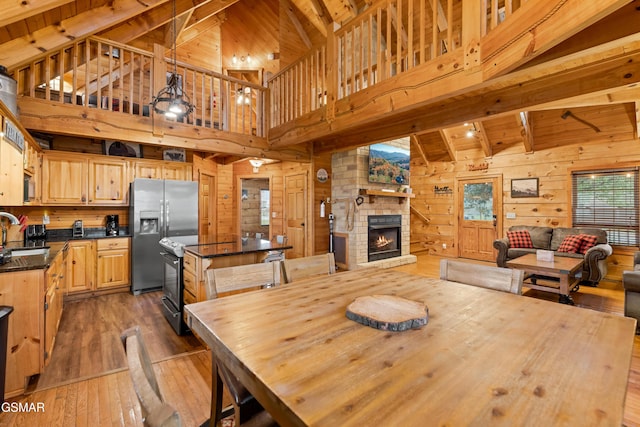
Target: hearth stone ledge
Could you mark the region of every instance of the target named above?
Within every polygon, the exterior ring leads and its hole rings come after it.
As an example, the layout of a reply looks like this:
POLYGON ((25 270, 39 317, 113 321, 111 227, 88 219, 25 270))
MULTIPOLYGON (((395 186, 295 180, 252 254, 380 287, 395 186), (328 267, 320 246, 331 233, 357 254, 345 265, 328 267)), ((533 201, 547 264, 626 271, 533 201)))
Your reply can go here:
POLYGON ((417 257, 414 255, 403 255, 401 256, 373 261, 372 262, 360 263, 357 264, 358 268, 374 267, 383 268, 385 269, 399 266, 408 264, 412 264, 417 262, 417 257))

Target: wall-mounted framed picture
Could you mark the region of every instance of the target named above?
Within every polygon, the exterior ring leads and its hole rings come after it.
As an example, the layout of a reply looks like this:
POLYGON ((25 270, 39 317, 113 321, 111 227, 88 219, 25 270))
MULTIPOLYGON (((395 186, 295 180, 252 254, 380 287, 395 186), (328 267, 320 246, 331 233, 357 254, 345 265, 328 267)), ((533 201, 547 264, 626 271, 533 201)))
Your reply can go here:
POLYGON ((110 140, 105 140, 103 143, 103 151, 105 155, 127 157, 133 157, 142 158, 142 147, 137 143, 126 142, 110 140))
POLYGON ((186 154, 185 149, 177 148, 173 148, 171 149, 167 149, 163 151, 163 160, 168 161, 172 161, 185 162, 186 160, 186 154))
POLYGON ((516 198, 539 197, 539 182, 538 178, 525 178, 521 179, 511 179, 511 197, 516 198))

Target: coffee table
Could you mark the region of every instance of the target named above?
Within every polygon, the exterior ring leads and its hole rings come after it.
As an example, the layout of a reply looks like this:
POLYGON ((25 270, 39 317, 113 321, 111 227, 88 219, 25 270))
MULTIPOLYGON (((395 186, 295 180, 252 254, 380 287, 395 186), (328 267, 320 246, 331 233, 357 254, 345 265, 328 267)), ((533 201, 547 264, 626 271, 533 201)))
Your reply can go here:
POLYGON ((574 305, 574 301, 570 295, 570 291, 579 288, 578 283, 580 279, 575 276, 581 271, 585 260, 578 258, 555 256, 553 261, 539 261, 535 253, 531 253, 506 262, 506 265, 510 268, 520 269, 525 271, 525 286, 534 289, 559 294, 559 302, 574 305), (544 279, 545 283, 539 283, 538 279, 544 279))

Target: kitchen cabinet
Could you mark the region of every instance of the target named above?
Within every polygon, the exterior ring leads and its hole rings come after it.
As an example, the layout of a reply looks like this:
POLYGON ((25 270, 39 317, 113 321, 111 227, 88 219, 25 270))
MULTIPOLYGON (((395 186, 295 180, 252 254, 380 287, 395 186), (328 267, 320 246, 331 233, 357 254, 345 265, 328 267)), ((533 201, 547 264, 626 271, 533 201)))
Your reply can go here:
POLYGON ((101 239, 97 240, 97 273, 96 288, 101 289, 129 285, 130 281, 130 238, 110 238, 108 239, 101 239))
MULTIPOLYGON (((21 149, 9 139, 5 132, 1 132, 0 137, 0 205, 9 206, 21 206, 23 202, 23 154, 21 149)), ((0 122, 4 129, 8 126, 12 126, 5 116, 0 122)))
POLYGON ((204 277, 204 271, 210 264, 210 260, 206 260, 196 256, 189 252, 185 252, 183 259, 183 277, 184 289, 183 294, 184 304, 205 300, 206 296, 204 277))
POLYGON ((50 265, 45 274, 45 289, 44 320, 44 361, 45 367, 49 363, 55 343, 55 339, 59 325, 63 310, 63 294, 65 287, 66 263, 66 253, 63 249, 55 258, 50 265))
POLYGON ((9 316, 9 323, 7 345, 7 367, 5 381, 5 397, 21 395, 26 387, 29 377, 40 373, 43 365, 43 325, 44 277, 43 270, 25 270, 27 271, 8 272, 0 274, 0 305, 12 306, 14 310, 9 316))
POLYGON ((27 149, 25 150, 24 163, 25 192, 23 202, 24 205, 40 205, 42 200, 41 181, 42 167, 41 169, 42 153, 34 149, 31 144, 27 144, 27 149))
POLYGON ((164 162, 163 167, 163 179, 178 180, 192 180, 192 168, 190 164, 177 162, 164 162))
POLYGON ((134 174, 132 180, 136 178, 158 179, 162 179, 163 168, 163 164, 159 161, 149 160, 136 160, 131 162, 134 174))
POLYGON ((128 163, 120 159, 111 159, 107 157, 103 158, 91 158, 88 160, 89 176, 89 204, 110 205, 128 205, 128 190, 129 184, 128 175, 128 163))
POLYGON ((95 267, 96 253, 94 240, 82 240, 69 242, 68 262, 66 280, 67 285, 66 290, 68 294, 85 291, 89 291, 95 289, 95 267))
POLYGON ((128 164, 126 160, 121 158, 109 158, 105 156, 97 156, 72 153, 48 152, 43 155, 42 170, 42 203, 48 205, 128 205, 128 189, 129 181, 128 164))
POLYGON ((140 160, 131 160, 133 173, 132 180, 136 178, 161 179, 182 180, 192 180, 192 165, 188 163, 153 160, 147 159, 140 160))
POLYGON ((42 171, 42 203, 46 205, 70 205, 79 204, 83 205, 87 203, 87 183, 88 163, 86 157, 71 153, 57 152, 48 152, 43 156, 42 171))

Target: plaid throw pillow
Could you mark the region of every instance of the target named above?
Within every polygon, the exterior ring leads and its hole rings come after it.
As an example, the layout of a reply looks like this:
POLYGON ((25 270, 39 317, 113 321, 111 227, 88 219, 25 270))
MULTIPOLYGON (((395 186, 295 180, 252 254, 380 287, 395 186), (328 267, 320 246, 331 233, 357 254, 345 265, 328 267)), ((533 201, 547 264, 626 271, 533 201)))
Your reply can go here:
POLYGON ((567 235, 564 239, 558 249, 558 252, 573 253, 578 253, 581 247, 582 242, 582 238, 578 235, 567 235))
POLYGON ((584 254, 591 248, 597 244, 597 236, 585 234, 580 234, 581 240, 581 245, 579 251, 579 253, 584 254))
POLYGON ((525 230, 519 230, 515 231, 508 231, 507 235, 509 242, 509 248, 533 248, 531 237, 529 231, 525 230))

